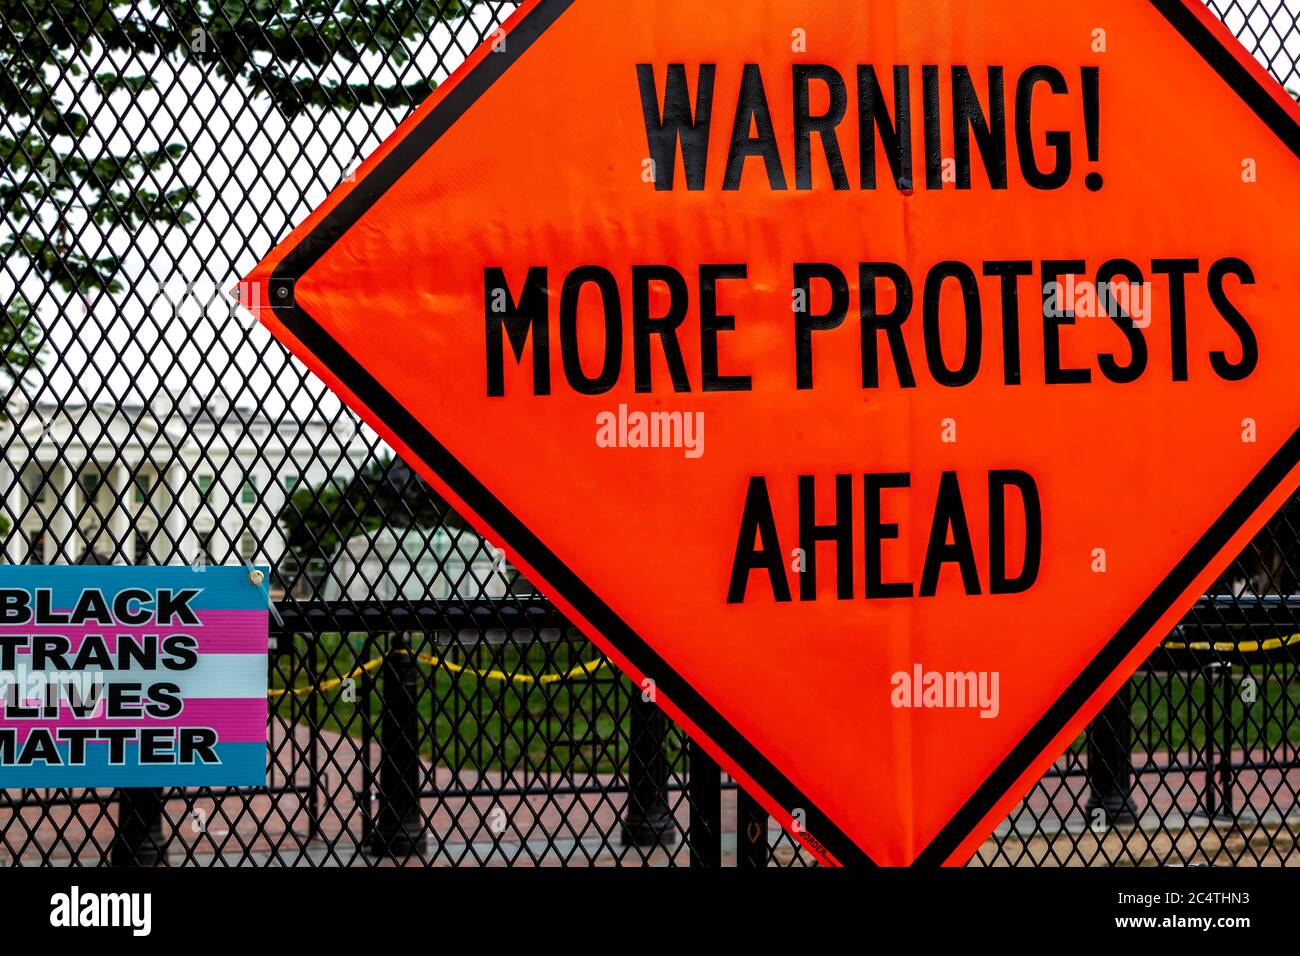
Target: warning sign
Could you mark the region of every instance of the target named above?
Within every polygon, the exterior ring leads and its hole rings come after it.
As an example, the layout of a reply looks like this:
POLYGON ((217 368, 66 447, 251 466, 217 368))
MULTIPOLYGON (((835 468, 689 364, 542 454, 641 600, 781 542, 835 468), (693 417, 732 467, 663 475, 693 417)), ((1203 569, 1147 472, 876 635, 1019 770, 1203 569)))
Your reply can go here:
POLYGON ((543 0, 528 3, 243 282, 244 302, 496 544, 815 854, 845 864, 962 863, 1297 484, 1299 342, 1292 317, 1300 286, 1292 255, 1300 196, 1298 109, 1195 0, 812 2, 543 0))

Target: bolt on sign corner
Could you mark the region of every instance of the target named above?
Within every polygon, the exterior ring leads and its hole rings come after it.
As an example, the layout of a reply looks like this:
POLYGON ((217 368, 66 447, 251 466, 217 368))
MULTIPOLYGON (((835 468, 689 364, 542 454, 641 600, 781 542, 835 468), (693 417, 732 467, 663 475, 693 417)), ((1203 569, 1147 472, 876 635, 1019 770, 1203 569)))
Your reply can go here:
POLYGON ((252 583, 248 568, 53 566, 0 566, 0 788, 262 786, 266 783, 268 596, 264 585, 252 583))
POLYGON ((1300 287, 1291 252, 1300 205, 1298 109, 1195 0, 975 0, 861 4, 834 0, 662 0, 652 3, 529 1, 242 283, 243 301, 635 678, 811 851, 839 864, 963 863, 1296 484, 1299 346, 1291 318, 1300 287))

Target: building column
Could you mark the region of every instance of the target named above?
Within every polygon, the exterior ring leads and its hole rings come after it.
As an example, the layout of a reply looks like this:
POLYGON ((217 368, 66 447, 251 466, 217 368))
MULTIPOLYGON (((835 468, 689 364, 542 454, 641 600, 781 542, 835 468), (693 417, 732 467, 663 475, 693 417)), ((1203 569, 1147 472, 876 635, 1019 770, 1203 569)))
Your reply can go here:
POLYGON ((4 490, 5 511, 10 527, 5 539, 4 554, 8 564, 19 564, 27 560, 27 543, 21 527, 26 503, 26 490, 23 484, 21 472, 6 461, 1 472, 4 490))
POLYGON ((53 563, 57 560, 67 563, 75 563, 80 556, 80 537, 77 525, 77 516, 81 507, 80 488, 75 469, 69 464, 63 463, 56 467, 53 477, 53 492, 44 559, 45 563, 53 563))
POLYGON ((133 518, 134 490, 132 486, 130 469, 123 463, 119 462, 112 467, 108 475, 112 500, 109 518, 109 533, 115 549, 113 564, 134 564, 135 544, 135 532, 133 518))
POLYGON ((170 465, 166 470, 166 483, 170 496, 169 506, 165 516, 166 541, 161 549, 161 556, 167 564, 191 563, 195 556, 188 552, 185 546, 186 529, 190 522, 184 499, 185 469, 183 463, 178 462, 170 465))
POLYGON ((67 505, 70 514, 71 532, 66 544, 67 562, 72 563, 78 562, 89 545, 88 541, 81 528, 81 523, 83 519, 82 510, 86 504, 81 483, 81 473, 84 467, 84 462, 82 467, 74 468, 68 465, 69 479, 67 505))
POLYGON ((62 513, 61 504, 63 491, 62 466, 56 463, 52 464, 47 472, 42 462, 42 491, 44 506, 38 506, 43 534, 43 543, 42 552, 38 557, 41 564, 51 564, 59 550, 54 540, 60 533, 61 526, 67 519, 62 513))

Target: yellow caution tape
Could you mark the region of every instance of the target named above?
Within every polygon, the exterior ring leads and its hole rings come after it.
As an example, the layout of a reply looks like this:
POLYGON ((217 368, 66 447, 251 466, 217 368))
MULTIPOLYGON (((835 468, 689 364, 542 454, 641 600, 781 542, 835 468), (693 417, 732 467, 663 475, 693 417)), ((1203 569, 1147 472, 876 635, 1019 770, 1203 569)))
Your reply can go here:
MULTIPOLYGON (((608 667, 608 661, 596 659, 576 665, 565 672, 554 672, 535 676, 524 673, 508 673, 498 669, 482 669, 460 664, 431 655, 419 654, 414 656, 418 662, 433 667, 440 667, 456 674, 470 674, 480 679, 526 685, 544 685, 590 676, 608 667)), ((1161 645, 1164 649, 1248 653, 1270 651, 1300 645, 1300 633, 1283 638, 1274 638, 1261 641, 1225 642, 1190 642, 1166 641, 1161 645)), ((290 694, 301 697, 309 694, 337 689, 346 681, 375 670, 383 664, 383 657, 377 657, 355 668, 345 676, 295 688, 273 688, 268 691, 268 698, 277 698, 290 694)), ((397 651, 402 655, 410 651, 397 651)))
POLYGON ((296 688, 270 688, 267 694, 268 698, 275 698, 284 696, 291 693, 295 696, 304 696, 311 693, 328 691, 341 686, 345 681, 350 680, 364 673, 377 669, 382 664, 383 658, 375 658, 355 668, 348 674, 343 677, 327 680, 315 685, 307 685, 296 688))
POLYGON ((591 675, 607 666, 607 661, 597 659, 576 665, 565 672, 544 674, 535 676, 528 674, 509 674, 496 669, 486 671, 458 664, 429 655, 420 654, 415 656, 419 662, 436 667, 442 667, 454 673, 470 673, 482 679, 511 682, 521 684, 550 684, 569 679, 591 675))
MULTIPOLYGON (((565 672, 535 675, 520 673, 512 674, 496 669, 486 670, 459 664, 430 655, 418 654, 414 656, 418 662, 434 667, 441 667, 455 674, 470 674, 481 679, 528 685, 538 684, 545 685, 565 680, 590 676, 607 667, 608 662, 600 658, 576 665, 565 672)), ((382 665, 384 657, 377 657, 355 668, 345 676, 324 681, 318 684, 294 688, 273 688, 268 691, 268 698, 278 698, 289 694, 300 696, 336 689, 346 681, 376 669, 382 665)), ((403 650, 394 653, 407 654, 411 652, 403 650)))
POLYGON ((1161 647, 1173 650, 1185 650, 1247 653, 1276 650, 1300 644, 1300 633, 1283 638, 1274 638, 1261 641, 1225 642, 1188 642, 1165 641, 1161 647))

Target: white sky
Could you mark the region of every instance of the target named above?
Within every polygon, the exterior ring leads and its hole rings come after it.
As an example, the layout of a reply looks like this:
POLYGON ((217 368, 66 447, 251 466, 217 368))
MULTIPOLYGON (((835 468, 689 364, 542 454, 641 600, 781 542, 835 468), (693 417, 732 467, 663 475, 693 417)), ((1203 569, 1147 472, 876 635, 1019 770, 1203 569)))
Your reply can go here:
MULTIPOLYGON (((162 192, 186 183, 198 187, 199 198, 187 208, 194 220, 183 228, 147 229, 134 241, 121 230, 103 234, 92 228, 78 240, 84 252, 93 256, 110 249, 128 249, 120 275, 124 291, 112 297, 92 295, 88 304, 31 278, 23 283, 24 293, 35 303, 48 337, 48 373, 28 376, 22 389, 31 399, 94 399, 143 403, 162 379, 168 393, 192 399, 211 395, 217 374, 235 403, 276 413, 288 405, 300 415, 317 408, 331 418, 339 403, 243 310, 234 322, 224 293, 325 197, 330 190, 393 130, 406 111, 367 109, 348 115, 315 109, 288 123, 267 98, 253 98, 200 67, 136 57, 117 57, 124 73, 153 75, 163 93, 116 94, 104 101, 86 81, 99 54, 93 54, 81 77, 63 77, 56 91, 61 102, 92 117, 87 154, 106 147, 123 152, 134 143, 144 151, 177 142, 189 145, 189 155, 179 166, 167 165, 149 187, 162 192)), ((354 82, 370 75, 407 84, 428 77, 442 81, 476 44, 496 7, 505 17, 515 3, 503 0, 478 7, 472 19, 442 26, 408 46, 412 59, 396 69, 376 55, 353 73, 354 82)), ((13 265, 0 274, 0 298, 7 298, 16 282, 13 265)), ((75 213, 68 220, 74 235, 85 223, 75 213)))

